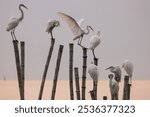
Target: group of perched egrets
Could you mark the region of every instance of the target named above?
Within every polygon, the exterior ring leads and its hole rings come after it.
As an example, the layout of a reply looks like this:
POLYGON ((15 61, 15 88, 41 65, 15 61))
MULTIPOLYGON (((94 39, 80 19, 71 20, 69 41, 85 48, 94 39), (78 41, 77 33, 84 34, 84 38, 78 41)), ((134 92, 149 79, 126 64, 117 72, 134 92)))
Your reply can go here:
MULTIPOLYGON (((87 35, 90 31, 90 30, 94 31, 92 27, 90 26, 88 26, 86 27, 87 31, 85 31, 82 27, 84 20, 85 19, 81 19, 77 22, 75 19, 68 15, 60 12, 58 12, 58 14, 68 25, 70 29, 73 33, 75 37, 74 38, 73 40, 77 40, 78 38, 78 45, 82 47, 84 47, 81 43, 84 35, 87 35)), ((121 70, 119 66, 111 66, 106 69, 107 71, 108 69, 114 74, 111 74, 109 75, 110 83, 109 83, 111 95, 113 98, 111 99, 115 99, 116 95, 118 95, 119 87, 119 83, 121 80, 121 70)), ((12 39, 17 41, 17 39, 15 35, 15 29, 18 25, 23 19, 24 17, 24 13, 22 9, 22 7, 28 9, 24 4, 20 4, 19 7, 20 12, 21 10, 21 17, 17 18, 12 18, 8 25, 6 30, 11 32, 12 39)), ((99 71, 98 66, 97 66, 92 62, 88 67, 88 72, 93 80, 94 82, 94 84, 96 84, 98 83, 99 71)), ((93 54, 94 58, 96 58, 94 51, 94 50, 100 43, 101 42, 100 37, 100 31, 97 31, 97 34, 92 36, 90 39, 90 43, 89 50, 90 48, 93 54)), ((46 30, 46 32, 50 33, 52 39, 53 39, 53 35, 52 32, 54 28, 59 26, 60 24, 61 23, 57 20, 50 20, 48 23, 46 30)), ((127 73, 130 78, 131 83, 132 82, 133 66, 133 65, 130 61, 126 60, 123 64, 122 66, 127 73)))

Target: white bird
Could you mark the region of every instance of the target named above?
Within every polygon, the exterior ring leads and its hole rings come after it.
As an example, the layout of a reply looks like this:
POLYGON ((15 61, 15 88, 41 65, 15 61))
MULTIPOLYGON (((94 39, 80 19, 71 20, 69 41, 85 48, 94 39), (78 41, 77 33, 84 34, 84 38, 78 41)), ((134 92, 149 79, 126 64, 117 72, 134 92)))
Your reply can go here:
POLYGON ((124 69, 128 75, 130 79, 130 83, 132 84, 132 80, 133 70, 133 63, 128 60, 125 60, 122 65, 122 69, 123 67, 124 69))
POLYGON ((98 83, 99 71, 98 65, 97 67, 92 61, 91 63, 88 67, 87 69, 89 74, 95 83, 98 83))
POLYGON ((119 85, 117 81, 113 78, 113 74, 109 74, 108 79, 109 77, 109 86, 111 95, 111 99, 114 100, 118 100, 118 96, 119 92, 118 94, 119 90, 119 85))
POLYGON ((58 14, 64 21, 68 23, 70 29, 73 33, 75 36, 76 37, 72 40, 74 40, 78 39, 78 45, 82 46, 80 47, 85 47, 81 45, 82 40, 83 36, 89 34, 91 28, 92 32, 93 30, 91 26, 87 26, 87 28, 86 26, 87 32, 81 28, 77 22, 76 23, 75 19, 68 15, 60 12, 58 12, 58 14))
POLYGON ((53 35, 52 32, 54 28, 60 26, 60 25, 59 21, 55 20, 49 20, 47 25, 46 32, 50 33, 51 35, 52 40, 53 39, 53 35))
POLYGON ((90 39, 90 43, 89 50, 90 48, 93 54, 94 58, 96 58, 94 51, 96 47, 100 44, 101 40, 100 39, 100 31, 98 31, 96 35, 93 35, 90 39))
POLYGON ((13 40, 17 40, 15 34, 15 29, 18 25, 23 19, 24 17, 24 13, 22 9, 23 6, 24 8, 28 9, 24 4, 20 4, 19 7, 20 12, 21 10, 21 17, 17 18, 12 18, 10 22, 9 22, 7 27, 6 30, 7 31, 11 31, 12 38, 13 40))
POLYGON ((108 70, 109 68, 110 72, 111 72, 115 74, 115 80, 119 83, 121 80, 121 70, 119 66, 111 66, 106 69, 104 70, 108 70))

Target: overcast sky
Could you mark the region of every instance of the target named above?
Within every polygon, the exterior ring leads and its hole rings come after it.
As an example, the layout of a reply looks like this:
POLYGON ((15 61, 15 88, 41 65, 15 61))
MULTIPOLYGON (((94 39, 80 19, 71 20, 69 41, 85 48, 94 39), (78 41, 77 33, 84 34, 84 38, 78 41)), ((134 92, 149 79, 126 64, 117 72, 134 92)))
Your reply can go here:
MULTIPOLYGON (((84 27, 87 25, 91 25, 95 31, 84 37, 83 41, 83 45, 87 47, 89 46, 89 40, 92 35, 96 34, 99 29, 101 32, 101 44, 96 48, 95 53, 99 59, 100 77, 99 79, 107 79, 108 72, 103 70, 111 65, 117 65, 122 66, 123 60, 128 59, 133 62, 134 66, 134 72, 133 79, 150 79, 150 51, 150 0, 0 0, 0 65, 0 77, 2 80, 4 76, 8 79, 17 79, 17 74, 16 70, 14 53, 11 35, 6 30, 7 25, 11 17, 18 17, 21 15, 18 9, 19 4, 21 3, 25 4, 29 10, 23 9, 25 16, 23 20, 16 29, 16 35, 19 41, 25 41, 26 53, 25 75, 26 79, 41 79, 46 61, 50 44, 49 35, 45 32, 48 19, 55 19, 60 21, 61 27, 56 28, 54 31, 54 36, 56 40, 55 46, 47 76, 47 79, 53 79, 56 61, 58 50, 60 44, 64 45, 64 48, 60 70, 59 79, 68 79, 69 74, 68 71, 69 43, 74 43, 74 67, 79 67, 80 77, 82 73, 82 49, 78 46, 76 41, 71 41, 74 37, 68 26, 57 14, 58 10, 67 14, 68 14, 78 20, 81 18, 85 19, 84 27)), ((88 66, 93 59, 91 51, 88 51, 88 66)), ((122 76, 126 73, 122 70, 123 71, 122 76)))

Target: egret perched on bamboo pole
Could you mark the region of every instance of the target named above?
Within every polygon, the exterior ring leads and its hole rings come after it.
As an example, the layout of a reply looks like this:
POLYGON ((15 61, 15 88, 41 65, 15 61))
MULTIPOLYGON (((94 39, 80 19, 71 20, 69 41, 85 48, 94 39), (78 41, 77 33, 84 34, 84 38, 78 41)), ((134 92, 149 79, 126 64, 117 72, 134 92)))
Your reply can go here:
POLYGON ((85 47, 81 45, 82 40, 84 35, 85 35, 89 34, 90 30, 94 31, 93 30, 91 26, 88 26, 86 27, 87 31, 83 30, 79 25, 74 18, 66 14, 59 12, 58 13, 58 14, 64 21, 68 23, 70 29, 73 33, 75 36, 73 40, 77 40, 78 38, 78 45, 84 48, 85 48, 85 47))
POLYGON ((105 70, 109 70, 107 69, 111 70, 109 71, 115 74, 115 79, 118 83, 121 82, 121 71, 120 67, 116 65, 117 66, 111 66, 105 69, 105 70))
POLYGON ((18 25, 23 19, 24 17, 24 13, 22 9, 23 6, 24 8, 28 9, 24 4, 20 4, 19 7, 20 12, 21 10, 21 16, 18 18, 13 18, 15 17, 11 18, 11 20, 8 24, 7 29, 6 27, 6 31, 11 31, 11 33, 12 39, 17 41, 17 39, 15 35, 15 29, 18 25))
POLYGON ((113 74, 109 74, 108 79, 109 77, 109 86, 111 95, 111 99, 114 100, 118 100, 118 99, 119 85, 117 81, 113 78, 113 74))
POLYGON ((50 33, 51 35, 52 40, 53 38, 53 33, 52 32, 54 28, 60 26, 60 25, 59 21, 55 20, 49 20, 47 25, 46 32, 50 33))
POLYGON ((92 51, 94 59, 96 58, 94 51, 96 47, 100 44, 101 40, 100 39, 100 31, 98 31, 96 35, 93 35, 90 39, 90 44, 89 49, 92 51))
POLYGON ((124 69, 128 75, 130 79, 130 83, 132 86, 132 82, 133 68, 133 63, 128 60, 125 60, 122 65, 122 69, 123 67, 124 69))
POLYGON ((92 62, 88 67, 88 69, 87 67, 88 72, 93 80, 93 89, 94 95, 94 99, 97 99, 97 87, 99 74, 99 70, 98 66, 97 66, 92 62))
POLYGON ((51 44, 49 50, 48 57, 47 55, 47 60, 45 66, 44 72, 43 73, 41 85, 38 99, 41 100, 42 98, 42 96, 44 88, 46 77, 48 69, 52 54, 55 42, 55 40, 53 36, 53 33, 52 32, 54 28, 60 26, 60 25, 59 21, 55 20, 49 20, 47 25, 46 32, 48 32, 48 35, 50 32, 51 38, 51 44))

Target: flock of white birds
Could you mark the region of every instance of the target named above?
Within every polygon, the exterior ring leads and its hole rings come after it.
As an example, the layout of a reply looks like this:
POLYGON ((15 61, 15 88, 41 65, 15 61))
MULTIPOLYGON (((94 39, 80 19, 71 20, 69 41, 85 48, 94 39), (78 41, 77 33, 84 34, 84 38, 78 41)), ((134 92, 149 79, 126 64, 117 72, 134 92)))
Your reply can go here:
MULTIPOLYGON (((85 35, 89 34, 90 30, 94 31, 92 27, 87 25, 86 30, 82 28, 82 27, 84 20, 83 18, 81 19, 77 22, 75 19, 68 15, 60 12, 58 12, 58 14, 68 25, 70 29, 74 35, 75 36, 73 40, 77 40, 78 38, 78 45, 82 47, 84 47, 81 43, 84 35, 85 35)), ((112 98, 113 99, 115 99, 115 95, 118 95, 119 87, 119 83, 121 80, 121 68, 118 66, 111 66, 106 69, 106 70, 110 70, 110 72, 114 73, 109 75, 110 83, 109 81, 110 90, 112 98)), ((22 9, 23 7, 27 9, 28 9, 24 4, 20 4, 19 7, 20 12, 21 10, 21 17, 17 18, 12 18, 8 25, 6 29, 7 31, 11 31, 11 35, 13 40, 17 40, 16 36, 15 35, 15 29, 18 25, 23 19, 24 17, 24 13, 22 9)), ((96 58, 94 51, 96 47, 100 44, 101 40, 100 39, 100 31, 97 31, 97 34, 92 36, 90 39, 90 45, 88 49, 89 49, 92 51, 94 59, 95 58, 96 58)), ((98 66, 97 66, 92 62, 88 67, 88 72, 93 80, 97 85, 98 82, 99 74, 99 70, 98 66)), ((122 67, 126 72, 130 79, 130 83, 132 83, 133 68, 133 64, 129 60, 125 60, 122 65, 122 67)), ((54 28, 59 26, 60 24, 58 20, 50 20, 48 23, 46 30, 46 32, 50 33, 51 34, 51 38, 53 39, 53 35, 52 32, 54 28)))

